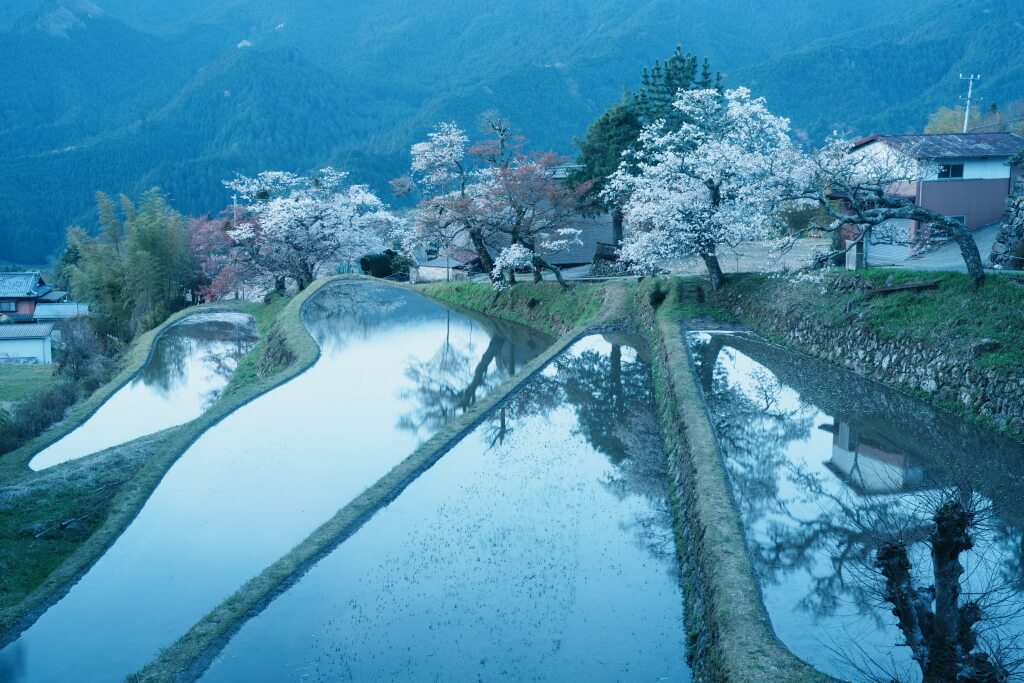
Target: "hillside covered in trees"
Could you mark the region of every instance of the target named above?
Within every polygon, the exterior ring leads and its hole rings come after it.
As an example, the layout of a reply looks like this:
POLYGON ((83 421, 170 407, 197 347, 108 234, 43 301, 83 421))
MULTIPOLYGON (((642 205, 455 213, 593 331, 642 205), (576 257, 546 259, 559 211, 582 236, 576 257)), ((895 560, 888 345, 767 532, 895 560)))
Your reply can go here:
POLYGON ((451 120, 470 130, 481 111, 497 107, 538 147, 574 155, 572 143, 599 114, 637 84, 642 67, 671 54, 676 44, 709 60, 728 85, 745 84, 791 121, 799 139, 814 145, 835 129, 849 134, 921 130, 934 109, 957 104, 960 71, 984 74, 978 92, 986 105, 1024 99, 1024 60, 1019 49, 1024 31, 1024 7, 1011 0, 910 0, 897 6, 873 0, 840 10, 832 0, 782 4, 745 0, 538 2, 494 1, 485 12, 475 3, 453 0, 426 4, 403 0, 332 4, 275 0, 48 0, 0 0, 0 150, 0 260, 42 264, 58 251, 69 223, 95 229, 94 192, 137 194, 161 186, 177 210, 193 215, 219 211, 230 199, 221 179, 271 168, 303 172, 329 164, 343 168, 387 197, 387 181, 406 170, 409 146, 438 121, 451 120))

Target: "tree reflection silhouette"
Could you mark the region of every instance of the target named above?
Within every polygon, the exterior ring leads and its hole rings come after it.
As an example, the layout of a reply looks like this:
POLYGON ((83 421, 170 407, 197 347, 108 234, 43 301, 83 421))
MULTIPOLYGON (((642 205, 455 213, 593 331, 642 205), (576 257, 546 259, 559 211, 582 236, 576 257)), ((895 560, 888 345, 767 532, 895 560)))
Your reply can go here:
MULTIPOLYGON (((920 670, 910 678, 967 681, 1005 680, 1020 658, 1020 648, 1009 643, 1020 636, 1022 570, 1019 479, 1012 473, 1022 465, 1020 449, 939 415, 923 425, 919 418, 935 411, 879 386, 742 336, 691 335, 691 350, 747 533, 748 545, 762 586, 793 585, 788 578, 797 573, 805 576, 806 593, 795 602, 798 609, 818 619, 868 617, 883 629, 887 612, 896 613, 903 638, 920 670), (831 411, 833 424, 821 426, 833 434, 832 458, 823 469, 800 453, 800 442, 809 441, 822 410, 831 411), (961 539, 950 542, 956 524, 945 524, 944 518, 963 521, 961 539), (971 569, 960 579, 960 560, 968 561, 971 569), (736 362, 740 352, 748 358, 743 364, 736 362), (963 515, 943 514, 959 508, 963 515)), ((875 658, 856 642, 835 644, 835 656, 868 680, 904 680, 885 657, 875 658)))

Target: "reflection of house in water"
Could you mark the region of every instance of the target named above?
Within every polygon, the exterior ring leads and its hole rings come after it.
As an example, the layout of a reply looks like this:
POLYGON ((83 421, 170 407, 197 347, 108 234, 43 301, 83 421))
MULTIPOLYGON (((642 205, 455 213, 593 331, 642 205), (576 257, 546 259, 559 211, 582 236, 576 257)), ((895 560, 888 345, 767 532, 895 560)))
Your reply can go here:
POLYGON ((913 490, 927 487, 924 469, 914 464, 910 456, 873 442, 848 421, 837 418, 834 425, 822 425, 821 428, 833 434, 832 457, 825 465, 851 488, 858 493, 864 495, 882 494, 913 490))

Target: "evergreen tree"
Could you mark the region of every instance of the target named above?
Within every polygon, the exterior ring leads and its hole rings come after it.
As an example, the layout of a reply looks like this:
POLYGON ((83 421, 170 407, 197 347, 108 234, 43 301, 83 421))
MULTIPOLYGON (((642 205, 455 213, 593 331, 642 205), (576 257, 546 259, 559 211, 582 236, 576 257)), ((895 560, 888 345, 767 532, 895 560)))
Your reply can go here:
POLYGON ((584 195, 585 208, 612 212, 613 239, 616 244, 622 240, 622 214, 617 205, 606 201, 601 197, 601 192, 605 189, 607 178, 619 168, 624 153, 632 147, 638 138, 642 128, 634 103, 627 99, 612 106, 589 126, 585 137, 574 142, 580 151, 577 161, 581 166, 570 173, 569 182, 574 187, 590 184, 584 195))
POLYGON ((673 105, 677 94, 681 90, 722 88, 721 73, 712 74, 710 62, 706 57, 701 65, 699 80, 697 75, 698 63, 696 56, 684 53, 681 46, 677 46, 674 52, 664 64, 656 60, 652 67, 644 69, 639 90, 613 105, 589 126, 585 137, 574 142, 580 151, 577 161, 581 166, 570 174, 569 183, 575 187, 591 183, 583 197, 586 203, 584 208, 610 212, 612 216, 614 241, 617 245, 622 239, 622 218, 621 205, 625 198, 611 199, 608 193, 603 193, 608 177, 629 159, 644 126, 663 119, 666 130, 676 130, 687 121, 673 105))

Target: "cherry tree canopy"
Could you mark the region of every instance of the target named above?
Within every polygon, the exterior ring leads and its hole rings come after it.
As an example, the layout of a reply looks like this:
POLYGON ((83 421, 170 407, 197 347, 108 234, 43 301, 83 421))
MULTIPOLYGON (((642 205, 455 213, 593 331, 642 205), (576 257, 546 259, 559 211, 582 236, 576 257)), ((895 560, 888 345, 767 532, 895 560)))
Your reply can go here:
POLYGON ((624 210, 627 232, 620 254, 637 272, 655 272, 670 260, 695 255, 702 257, 716 289, 724 280, 716 255, 718 244, 768 238, 780 230, 779 204, 799 185, 804 165, 801 154, 789 137, 789 120, 770 114, 763 98, 751 98, 749 90, 740 88, 722 93, 714 89, 680 91, 673 104, 684 122, 668 130, 659 121, 644 128, 636 151, 611 178, 605 193, 628 197, 624 210))
POLYGON ((421 197, 407 240, 411 244, 446 249, 458 245, 473 248, 483 266, 495 278, 513 282, 515 269, 530 268, 538 281, 543 269, 551 270, 561 282, 560 271, 548 262, 547 257, 563 249, 578 237, 579 231, 567 226, 580 196, 587 188, 572 190, 554 177, 553 170, 560 160, 551 153, 531 155, 522 152, 522 141, 512 134, 506 122, 491 114, 483 120, 492 137, 471 147, 468 135, 455 124, 439 123, 425 141, 412 145, 411 175, 395 184, 400 191, 419 190, 421 197), (495 254, 502 265, 496 268, 495 254))
POLYGON ((253 177, 239 176, 224 184, 240 196, 245 214, 227 234, 243 247, 248 258, 266 273, 274 278, 279 288, 283 287, 285 277, 294 279, 301 290, 315 279, 324 267, 348 261, 381 245, 396 223, 394 216, 388 212, 383 202, 364 185, 345 185, 346 173, 327 167, 308 177, 285 172, 265 172, 253 177))

